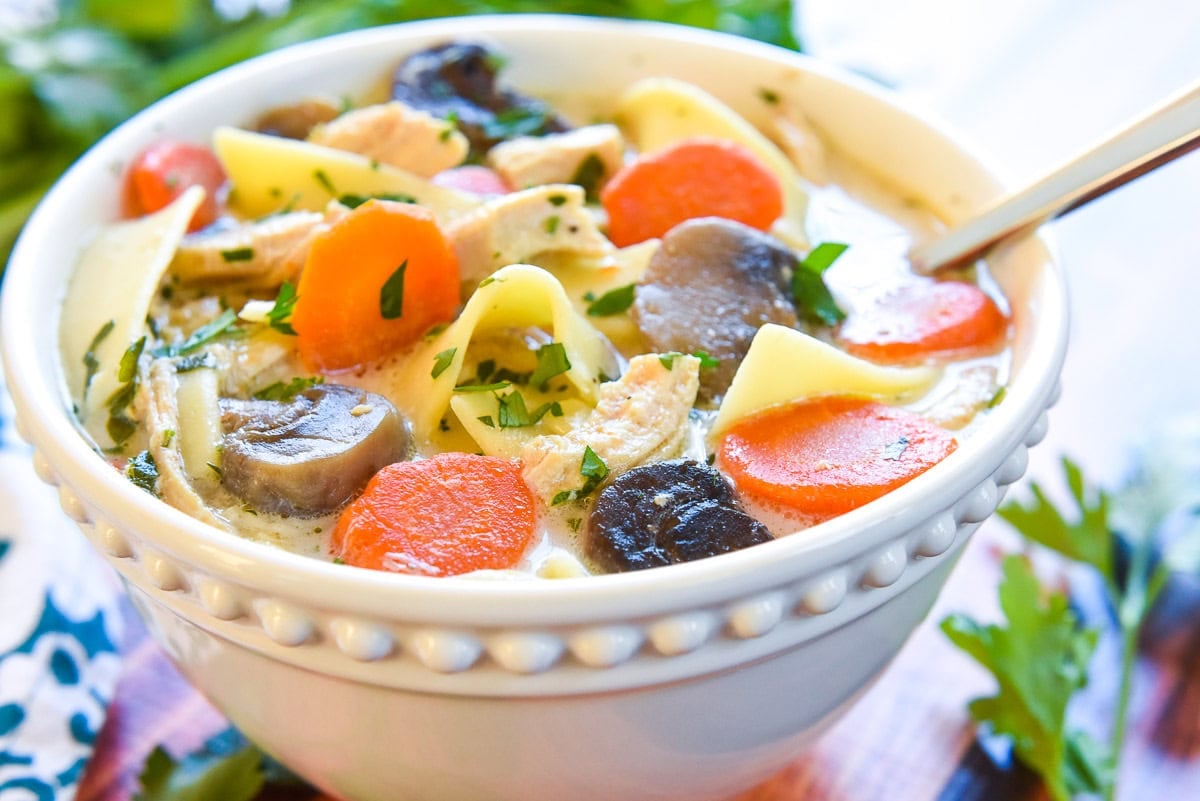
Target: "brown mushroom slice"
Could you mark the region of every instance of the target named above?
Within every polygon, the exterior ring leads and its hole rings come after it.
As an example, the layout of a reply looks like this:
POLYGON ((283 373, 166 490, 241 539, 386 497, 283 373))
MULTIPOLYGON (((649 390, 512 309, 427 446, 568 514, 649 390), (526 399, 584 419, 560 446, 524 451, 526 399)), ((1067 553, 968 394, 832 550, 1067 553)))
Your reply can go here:
POLYGON ((333 511, 357 495, 369 479, 382 467, 406 458, 411 444, 401 416, 386 398, 355 388, 333 384, 313 387, 287 401, 222 399, 221 404, 224 436, 222 458, 223 485, 257 511, 311 518, 333 511))
POLYGON ((796 254, 773 238, 740 223, 717 218, 702 218, 684 222, 665 234, 636 292, 633 314, 650 350, 691 354, 702 350, 718 361, 716 366, 701 372, 700 400, 717 400, 728 388, 758 329, 769 322, 796 328, 798 320, 789 295, 789 282, 796 263, 796 254))
POLYGON ((255 121, 253 128, 258 132, 303 141, 316 126, 335 119, 342 113, 342 109, 327 100, 311 99, 289 105, 272 108, 260 115, 255 121))

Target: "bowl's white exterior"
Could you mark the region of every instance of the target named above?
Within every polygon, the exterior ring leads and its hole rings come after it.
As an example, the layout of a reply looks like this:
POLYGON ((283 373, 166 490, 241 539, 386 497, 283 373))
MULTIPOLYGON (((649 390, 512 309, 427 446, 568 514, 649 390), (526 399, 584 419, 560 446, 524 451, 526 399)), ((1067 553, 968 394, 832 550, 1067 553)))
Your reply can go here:
POLYGON ((1025 470, 1028 448, 1042 438, 1065 349, 1067 319, 1062 277, 1037 239, 1010 245, 996 259, 998 278, 1011 302, 1016 331, 1014 373, 1006 398, 975 435, 936 468, 879 501, 804 533, 715 559, 634 574, 545 582, 444 581, 354 570, 288 554, 207 528, 134 488, 88 448, 73 426, 57 361, 58 310, 74 261, 92 229, 114 216, 121 164, 140 149, 165 134, 201 140, 219 123, 245 123, 259 110, 322 92, 341 94, 367 86, 410 50, 455 37, 483 37, 513 55, 508 79, 535 92, 610 95, 639 77, 669 73, 701 84, 754 119, 765 113, 757 91, 764 86, 803 103, 815 124, 844 150, 953 221, 995 197, 1000 184, 958 143, 874 87, 793 54, 727 37, 656 25, 551 17, 502 17, 437 21, 362 32, 289 49, 218 74, 153 106, 102 141, 60 182, 29 223, 10 264, 0 320, 8 382, 40 476, 59 485, 64 509, 116 566, 155 634, 194 682, 253 739, 319 786, 350 799, 645 799, 726 797, 781 768, 881 671, 931 605, 966 539, 1025 470))

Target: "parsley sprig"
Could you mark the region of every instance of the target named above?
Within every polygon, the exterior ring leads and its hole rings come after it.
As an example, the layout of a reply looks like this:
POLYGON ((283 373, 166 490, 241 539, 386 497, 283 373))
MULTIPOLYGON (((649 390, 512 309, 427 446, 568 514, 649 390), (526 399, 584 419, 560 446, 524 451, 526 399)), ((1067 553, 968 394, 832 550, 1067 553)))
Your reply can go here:
POLYGON ((845 318, 845 312, 837 305, 824 280, 824 274, 848 248, 847 244, 826 242, 819 244, 803 259, 796 264, 792 275, 791 288, 793 301, 800 316, 812 322, 834 326, 845 318))

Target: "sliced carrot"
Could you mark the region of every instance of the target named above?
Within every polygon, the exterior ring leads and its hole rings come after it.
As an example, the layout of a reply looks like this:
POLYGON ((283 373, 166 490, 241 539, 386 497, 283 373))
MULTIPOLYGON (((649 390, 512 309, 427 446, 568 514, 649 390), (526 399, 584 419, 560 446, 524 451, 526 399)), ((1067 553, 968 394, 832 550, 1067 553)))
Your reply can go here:
POLYGON ((384 357, 419 339, 432 325, 451 320, 459 302, 459 275, 455 255, 429 210, 414 204, 369 200, 315 239, 297 288, 297 298, 291 320, 301 357, 310 370, 328 372, 351 368, 384 357))
POLYGON ((905 363, 941 357, 968 355, 995 350, 1004 342, 1009 322, 992 298, 975 285, 963 282, 926 280, 909 282, 882 294, 868 305, 851 313, 843 323, 838 335, 845 349, 852 354, 880 363, 905 363))
POLYGON ((713 216, 734 220, 764 231, 782 214, 783 194, 778 178, 746 148, 734 143, 715 139, 691 138, 662 151, 640 157, 617 173, 601 191, 601 202, 609 217, 609 237, 620 248, 663 235, 677 224, 693 218, 713 216))
POLYGON ((214 222, 220 213, 220 191, 226 181, 224 170, 213 152, 204 146, 165 139, 151 146, 137 156, 127 171, 124 198, 125 213, 129 216, 139 216, 157 211, 167 206, 191 186, 200 185, 206 190, 206 196, 189 223, 189 231, 196 231, 214 222))
POLYGON ((465 165, 440 172, 434 175, 431 180, 435 185, 471 192, 475 194, 487 196, 503 195, 512 192, 513 188, 494 170, 480 165, 465 165))
POLYGON ((532 540, 536 521, 534 498, 522 479, 519 461, 462 453, 445 453, 423 461, 397 463, 384 468, 369 482, 362 495, 343 512, 332 534, 331 548, 345 563, 366 568, 419 575, 446 576, 484 569, 514 568, 532 540))
POLYGON ((860 398, 831 395, 768 410, 734 425, 720 442, 717 465, 729 475, 745 496, 796 511, 817 522, 860 507, 915 478, 954 451, 957 443, 949 433, 913 412, 860 398))

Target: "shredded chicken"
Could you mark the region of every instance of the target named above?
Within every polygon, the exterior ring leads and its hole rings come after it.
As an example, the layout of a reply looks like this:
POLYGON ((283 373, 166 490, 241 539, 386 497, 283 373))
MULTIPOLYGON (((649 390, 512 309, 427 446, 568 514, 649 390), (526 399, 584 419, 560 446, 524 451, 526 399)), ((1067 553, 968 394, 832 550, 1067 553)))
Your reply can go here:
POLYGON ((689 430, 688 420, 699 386, 699 360, 692 356, 675 356, 668 360, 670 368, 658 354, 634 356, 621 380, 600 385, 598 405, 585 421, 568 434, 543 436, 531 440, 522 450, 523 477, 532 490, 548 504, 560 492, 578 489, 584 481, 580 471, 585 451, 589 446, 604 462, 612 476, 643 464, 677 457, 683 450, 689 430))
POLYGON ((487 201, 449 225, 445 230, 458 259, 461 277, 464 282, 478 281, 505 265, 524 262, 539 253, 551 251, 570 251, 585 255, 599 256, 611 252, 612 246, 599 230, 595 218, 586 206, 583 188, 573 185, 552 184, 516 192, 487 201))
POLYGON ((313 235, 322 228, 324 217, 320 213, 303 211, 283 214, 258 221, 207 232, 203 231, 185 238, 178 249, 170 268, 171 274, 182 284, 236 283, 248 287, 270 288, 295 277, 302 267, 313 235))
POLYGON ((520 188, 550 183, 567 183, 575 181, 585 161, 594 156, 602 169, 597 179, 602 180, 616 172, 622 165, 625 146, 624 140, 618 128, 610 123, 575 129, 571 131, 538 137, 521 137, 496 144, 488 153, 488 162, 511 186, 520 188))
POLYGON ((147 391, 146 428, 149 438, 149 449, 154 458, 159 473, 158 488, 163 499, 173 507, 203 522, 225 530, 233 530, 229 523, 216 515, 195 490, 188 479, 179 445, 179 414, 176 391, 177 387, 176 370, 170 359, 160 358, 151 363, 145 384, 147 391))
POLYGON ((827 165, 824 145, 806 117, 800 109, 791 104, 783 104, 778 113, 769 119, 766 129, 769 136, 779 145, 802 176, 819 185, 825 185, 830 182, 829 169, 827 165))
POLYGON ((460 165, 466 157, 469 147, 467 139, 449 122, 395 101, 349 111, 326 124, 315 126, 307 138, 309 142, 359 154, 426 178, 444 170, 460 165))

